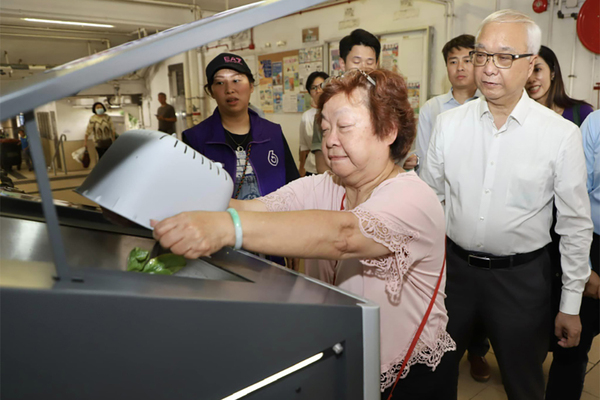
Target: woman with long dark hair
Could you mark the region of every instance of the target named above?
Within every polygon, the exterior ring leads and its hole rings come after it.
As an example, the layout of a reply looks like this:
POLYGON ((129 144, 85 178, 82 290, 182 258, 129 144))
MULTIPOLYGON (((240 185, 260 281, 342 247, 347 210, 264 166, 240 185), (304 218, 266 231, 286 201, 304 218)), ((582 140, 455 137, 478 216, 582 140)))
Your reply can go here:
POLYGON ((593 111, 592 106, 584 101, 571 98, 566 93, 559 63, 555 53, 549 48, 545 46, 541 46, 534 68, 534 70, 526 85, 526 90, 531 98, 553 110, 567 119, 580 126, 588 115, 593 111))

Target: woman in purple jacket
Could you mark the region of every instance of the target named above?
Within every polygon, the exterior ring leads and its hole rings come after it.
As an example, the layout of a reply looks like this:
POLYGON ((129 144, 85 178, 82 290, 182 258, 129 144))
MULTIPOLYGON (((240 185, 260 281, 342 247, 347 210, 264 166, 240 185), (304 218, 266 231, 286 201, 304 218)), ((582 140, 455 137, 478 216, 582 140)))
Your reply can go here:
POLYGON ((207 83, 204 90, 217 101, 217 107, 212 116, 196 126, 183 132, 183 141, 205 156, 216 162, 222 163, 235 182, 232 198, 246 200, 265 196, 300 176, 280 126, 258 116, 249 106, 250 96, 254 89, 252 72, 242 58, 234 54, 221 53, 206 66, 207 83))

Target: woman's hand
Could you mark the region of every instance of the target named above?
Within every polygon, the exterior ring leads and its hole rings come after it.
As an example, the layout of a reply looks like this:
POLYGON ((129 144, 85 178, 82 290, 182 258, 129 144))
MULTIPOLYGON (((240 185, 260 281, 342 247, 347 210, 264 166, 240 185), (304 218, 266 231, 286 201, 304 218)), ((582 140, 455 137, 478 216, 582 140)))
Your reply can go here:
POLYGON ((226 212, 210 212, 196 211, 194 212, 184 212, 158 222, 151 219, 151 225, 154 229, 153 236, 164 248, 168 248, 172 253, 183 256, 189 259, 195 259, 202 256, 208 256, 216 252, 225 246, 233 246, 235 242, 235 231, 231 216, 226 212))

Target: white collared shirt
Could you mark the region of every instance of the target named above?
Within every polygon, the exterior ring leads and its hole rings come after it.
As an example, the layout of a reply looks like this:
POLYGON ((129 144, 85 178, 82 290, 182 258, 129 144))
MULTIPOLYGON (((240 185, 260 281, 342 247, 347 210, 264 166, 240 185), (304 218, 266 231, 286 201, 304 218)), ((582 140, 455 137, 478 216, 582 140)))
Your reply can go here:
MULTIPOLYGON (((299 145, 300 151, 304 151, 311 150, 314 124, 316 114, 318 110, 315 108, 311 108, 302 114, 299 132, 299 145)), ((310 151, 306 158, 304 167, 306 171, 315 174, 317 173, 315 161, 315 155, 310 151)))
MULTIPOLYGON (((427 152, 433 129, 437 116, 442 113, 462 105, 453 97, 453 88, 448 93, 434 97, 428 100, 420 110, 419 115, 417 134, 415 142, 416 148, 416 153, 419 157, 420 166, 424 165, 427 156, 427 152)), ((470 101, 478 98, 482 96, 478 88, 473 97, 466 100, 465 104, 470 101)))
POLYGON ((563 313, 578 315, 583 290, 590 273, 588 260, 593 228, 586 186, 586 168, 580 132, 576 125, 528 97, 524 90, 522 97, 500 129, 496 128, 486 100, 481 98, 440 115, 437 119, 421 178, 431 186, 445 206, 448 237, 465 249, 493 254, 497 256, 531 252, 543 247, 551 241, 550 234, 553 198, 557 208, 556 232, 561 236, 560 249, 563 272, 563 284, 560 309, 563 313))

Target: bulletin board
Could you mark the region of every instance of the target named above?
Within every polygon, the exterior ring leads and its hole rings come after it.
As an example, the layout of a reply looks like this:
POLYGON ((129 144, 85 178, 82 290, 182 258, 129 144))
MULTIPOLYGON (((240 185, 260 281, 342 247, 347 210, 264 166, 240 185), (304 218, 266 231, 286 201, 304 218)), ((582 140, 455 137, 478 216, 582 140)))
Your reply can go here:
POLYGON ((311 99, 305 87, 307 77, 314 71, 323 71, 323 46, 316 46, 308 48, 258 56, 259 83, 258 88, 259 107, 266 113, 301 113, 309 109, 311 99))
POLYGON ((429 80, 430 74, 430 58, 431 32, 429 27, 425 28, 395 32, 378 35, 381 44, 380 67, 400 73, 404 78, 408 87, 408 96, 412 107, 418 116, 420 109, 428 99, 429 90, 430 84, 429 80))

